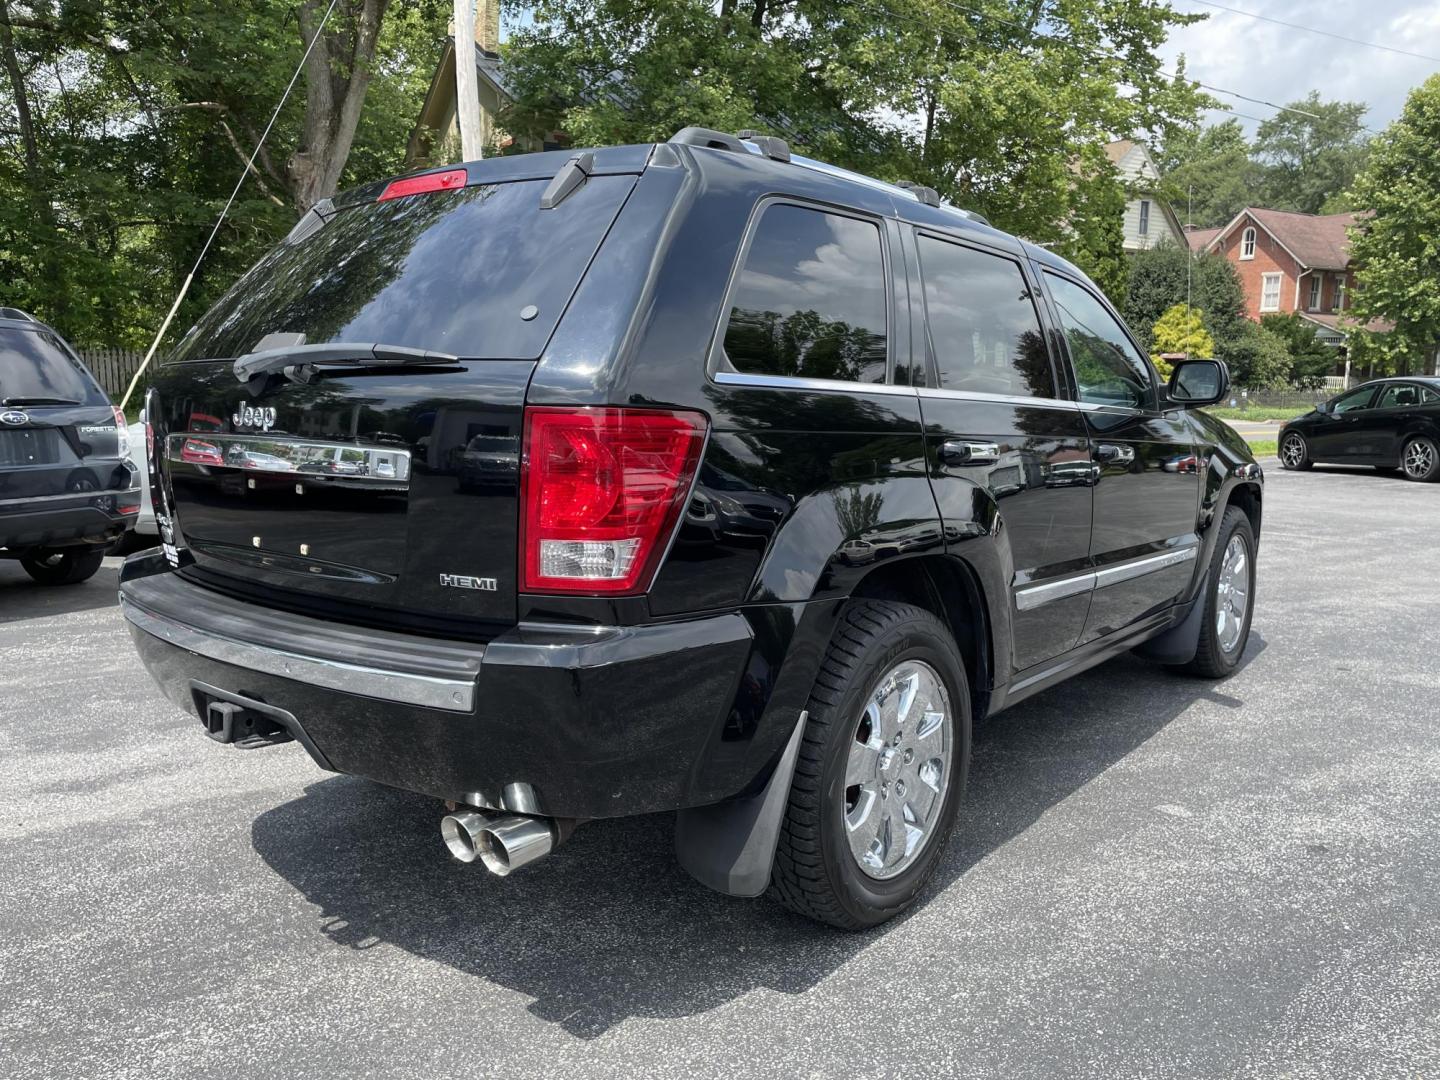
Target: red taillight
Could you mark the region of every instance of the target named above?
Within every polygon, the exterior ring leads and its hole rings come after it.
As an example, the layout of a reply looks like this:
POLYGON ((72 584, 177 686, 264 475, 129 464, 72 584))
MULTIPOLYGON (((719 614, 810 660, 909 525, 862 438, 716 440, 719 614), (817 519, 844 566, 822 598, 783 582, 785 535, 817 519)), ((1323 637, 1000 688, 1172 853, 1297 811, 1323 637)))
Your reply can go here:
POLYGON ((129 432, 124 412, 117 406, 111 405, 112 413, 117 431, 117 457, 129 457, 129 432))
POLYGON ((621 408, 571 408, 532 407, 525 410, 524 459, 521 480, 522 513, 520 575, 522 591, 611 594, 643 591, 648 585, 683 504, 700 459, 707 419, 699 413, 621 408))
POLYGON ((463 168, 436 173, 432 173, 393 181, 382 192, 377 201, 385 201, 405 196, 445 190, 463 188, 467 180, 467 172, 463 168))

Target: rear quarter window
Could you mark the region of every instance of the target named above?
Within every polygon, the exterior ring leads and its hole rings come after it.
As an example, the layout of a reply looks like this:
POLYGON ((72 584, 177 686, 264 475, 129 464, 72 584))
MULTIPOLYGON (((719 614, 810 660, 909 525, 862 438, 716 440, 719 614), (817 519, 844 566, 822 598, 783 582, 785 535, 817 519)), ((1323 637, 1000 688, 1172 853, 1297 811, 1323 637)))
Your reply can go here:
POLYGON ((723 343, 725 357, 732 369, 741 373, 869 383, 885 382, 887 361, 887 284, 879 225, 869 220, 778 202, 763 209, 734 288, 723 343))

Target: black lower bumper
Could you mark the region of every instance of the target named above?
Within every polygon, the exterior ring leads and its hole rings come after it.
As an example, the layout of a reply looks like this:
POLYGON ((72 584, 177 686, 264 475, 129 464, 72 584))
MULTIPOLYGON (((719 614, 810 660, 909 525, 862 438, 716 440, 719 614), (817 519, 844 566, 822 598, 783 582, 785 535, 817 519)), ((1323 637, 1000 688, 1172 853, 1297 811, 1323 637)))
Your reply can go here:
POLYGON ((93 542, 101 543, 118 538, 125 530, 133 526, 138 516, 141 492, 137 489, 132 491, 103 492, 19 501, 0 506, 0 548, 16 549, 93 542))
POLYGON ((828 605, 771 605, 666 624, 594 628, 524 624, 483 645, 345 626, 235 600, 188 582, 154 554, 131 557, 122 576, 121 603, 142 661, 170 699, 193 713, 218 692, 288 714, 288 728, 324 767, 447 799, 484 806, 504 806, 510 785, 523 785, 539 813, 578 818, 610 817, 710 804, 757 788, 777 761, 812 684, 821 649, 794 649, 797 636, 829 639, 828 605))

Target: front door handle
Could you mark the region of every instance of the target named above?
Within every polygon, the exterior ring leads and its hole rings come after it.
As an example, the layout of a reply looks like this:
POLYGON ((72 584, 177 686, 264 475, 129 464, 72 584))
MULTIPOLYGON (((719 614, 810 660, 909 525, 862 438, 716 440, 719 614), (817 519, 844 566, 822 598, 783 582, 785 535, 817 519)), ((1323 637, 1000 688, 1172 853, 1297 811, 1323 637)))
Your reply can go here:
POLYGON ((1128 445, 1100 444, 1096 448, 1096 459, 1103 464, 1117 464, 1128 465, 1134 462, 1135 456, 1135 451, 1133 447, 1128 445))
POLYGON ((943 443, 939 448, 938 455, 942 463, 948 465, 970 465, 991 464, 998 461, 1000 451, 998 444, 990 443, 951 440, 943 443))

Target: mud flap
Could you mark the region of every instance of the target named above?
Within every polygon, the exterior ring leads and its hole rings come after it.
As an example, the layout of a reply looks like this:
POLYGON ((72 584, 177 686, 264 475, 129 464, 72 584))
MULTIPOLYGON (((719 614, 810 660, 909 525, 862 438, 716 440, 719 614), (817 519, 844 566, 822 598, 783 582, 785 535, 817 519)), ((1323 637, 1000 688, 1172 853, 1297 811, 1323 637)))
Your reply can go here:
POLYGON ((1206 582, 1195 599, 1190 602, 1188 614, 1169 629, 1133 649, 1134 653, 1144 659, 1168 665, 1180 665, 1188 663, 1196 657, 1203 623, 1209 579, 1207 574, 1206 582))
POLYGON ((679 863, 701 883, 718 892, 739 897, 754 897, 763 894, 768 886, 781 825, 808 713, 803 711, 770 779, 762 791, 750 797, 716 805, 680 810, 676 819, 676 849, 679 863))

